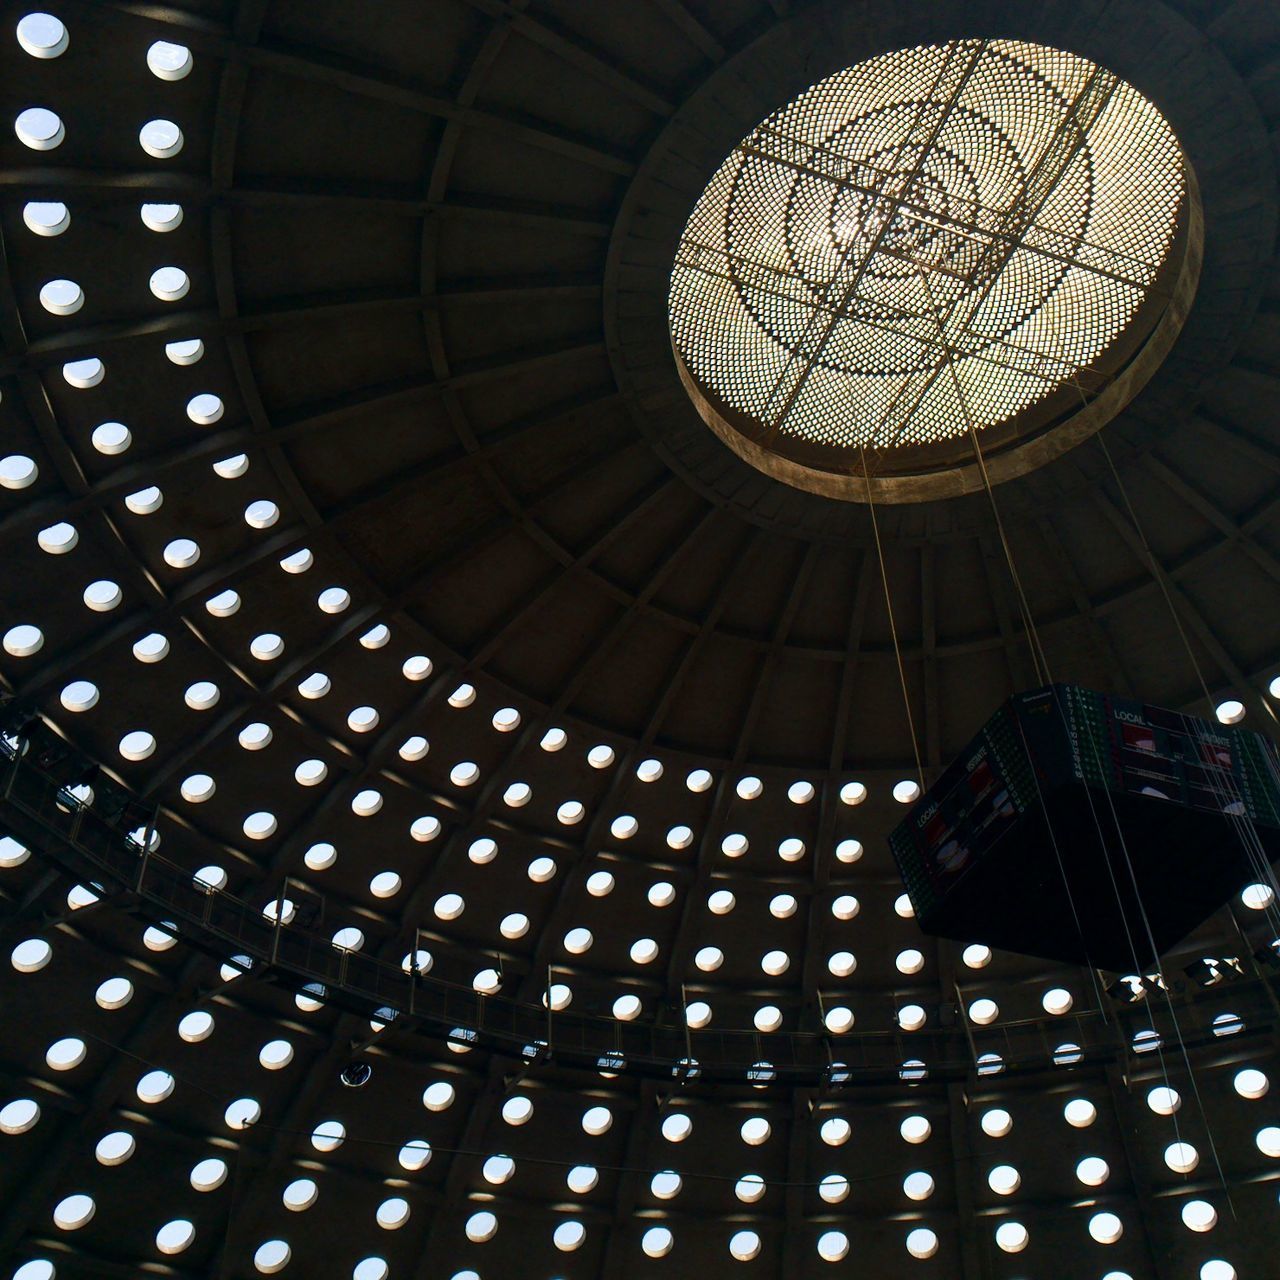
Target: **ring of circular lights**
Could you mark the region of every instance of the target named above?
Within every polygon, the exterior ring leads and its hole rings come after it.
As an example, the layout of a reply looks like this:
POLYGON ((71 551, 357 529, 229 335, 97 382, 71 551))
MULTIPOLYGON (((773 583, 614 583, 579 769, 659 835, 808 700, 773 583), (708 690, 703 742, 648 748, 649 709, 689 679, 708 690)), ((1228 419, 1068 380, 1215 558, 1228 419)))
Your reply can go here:
POLYGON ((832 498, 901 502, 952 496, 1014 477, 1064 452, 1111 419, 1154 374, 1183 325, 1199 277, 1203 239, 1197 184, 1173 131, 1154 105, 1121 78, 1083 57, 1035 43, 965 39, 882 54, 822 80, 763 121, 734 148, 701 195, 679 241, 669 292, 670 333, 680 377, 705 422, 743 459, 779 480, 832 498))

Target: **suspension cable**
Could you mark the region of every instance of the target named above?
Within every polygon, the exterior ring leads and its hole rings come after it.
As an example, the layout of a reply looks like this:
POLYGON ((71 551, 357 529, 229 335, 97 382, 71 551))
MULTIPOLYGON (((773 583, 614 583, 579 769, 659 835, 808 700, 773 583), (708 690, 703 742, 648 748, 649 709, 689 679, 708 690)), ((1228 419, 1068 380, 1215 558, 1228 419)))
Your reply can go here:
MULTIPOLYGON (((1023 615, 1023 621, 1037 674, 1046 685, 1052 683, 1046 656, 1040 641, 1000 513, 975 427, 954 364, 949 363, 957 398, 963 408, 978 467, 986 490, 1000 540, 1023 615)), ((1164 992, 1174 1032, 1203 1124, 1220 1181, 1234 1217, 1235 1210, 1218 1153, 1216 1141, 1203 1104, 1198 1084, 1170 993, 1161 976, 1159 985, 1164 992)), ((1129 949, 1139 979, 1145 972, 1146 966, 1139 963, 1138 946, 1131 929, 1108 849, 1106 838, 1089 788, 1086 782, 1085 793, 1099 839, 1101 852, 1112 885, 1129 949)), ((1109 790, 1104 786, 1106 798, 1137 903, 1139 916, 1159 976, 1159 959, 1148 914, 1140 893, 1136 875, 1119 818, 1109 790)), ((1166 1087, 1171 1087, 1161 1037, 1156 1033, 1156 1049, 1166 1087)), ((1173 1117, 1176 1142, 1181 1143, 1180 1127, 1175 1113, 1173 1117)), ((1064 717, 1064 730, 1066 727, 1065 710, 1055 690, 1055 698, 1064 717)), ((1190 654, 1190 646, 1178 619, 1178 627, 1190 654)), ((1097 759, 1097 743, 1092 743, 1097 767, 1101 770, 1101 761, 1097 759)), ((1197 663, 1196 671, 1203 687, 1204 683, 1197 663)), ((1059 857, 1059 865, 1066 883, 1065 871, 1059 857)), ((1142 540, 1150 557, 1150 548, 1143 536, 1142 540)), ((1166 590, 1166 597, 1172 611, 1172 601, 1166 590)), ((1079 918, 1077 913, 1075 919, 1079 930, 1079 918)), ((1154 572, 1155 564, 1153 555, 1151 561, 1154 572)))
POLYGON ((981 449, 975 424, 952 354, 927 274, 922 274, 921 278, 928 296, 939 335, 945 351, 945 363, 951 378, 956 399, 964 415, 965 423, 973 448, 978 468, 991 508, 996 529, 1014 587, 1019 610, 1037 682, 1042 686, 1052 683, 1047 661, 1008 538, 981 449))
POLYGON ((1107 445, 1103 431, 1098 431, 1097 438, 1136 535, 1146 556, 1148 566, 1161 592, 1203 694, 1208 709, 1212 713, 1214 709, 1211 695, 1200 663, 1191 644, 1180 615, 1175 605, 1163 571, 1153 552, 1107 445))
MULTIPOLYGON (((1137 905, 1140 919, 1166 1001, 1178 1046, 1205 1130, 1219 1179, 1235 1217, 1235 1210, 1215 1140, 1170 992, 1164 983, 1150 919, 1140 893, 1136 873, 1110 789, 1104 786, 1105 797, 1137 905)), ((1139 520, 1102 433, 1098 431, 1097 438, 1137 538, 1145 554, 1148 567, 1158 585, 1210 711, 1213 703, 1203 671, 1193 649, 1165 578, 1139 520)), ((1098 819, 1091 794, 1086 786, 1086 794, 1098 833, 1136 967, 1138 958, 1124 907, 1106 849, 1105 837, 1098 819)), ((1167 1085, 1167 1070, 1157 1032, 1157 1049, 1167 1085)), ((1092 742, 1095 765, 1101 770, 1097 744, 1092 742)), ((1083 405, 1088 405, 1084 389, 1076 383, 1083 405)), ((1175 1138, 1181 1142, 1176 1114, 1174 1118, 1175 1138)), ((1243 840, 1247 858, 1251 853, 1247 840, 1243 840)), ((1136 971, 1140 978, 1144 970, 1139 966, 1136 971)))
MULTIPOLYGON (((1155 556, 1102 432, 1097 433, 1100 446, 1136 536, 1145 554, 1147 565, 1160 590, 1210 712, 1216 711, 1203 670, 1197 657, 1172 596, 1163 567, 1155 556)), ((1280 936, 1280 883, 1247 814, 1239 820, 1231 809, 1223 809, 1231 816, 1249 864, 1258 881, 1272 890, 1272 901, 1266 905, 1265 915, 1280 936)), ((1268 769, 1280 784, 1280 777, 1269 754, 1264 753, 1268 769)), ((1227 795, 1224 788, 1223 793, 1230 804, 1243 802, 1239 796, 1227 795)), ((1083 387, 1075 383, 1085 408, 1088 402, 1083 387)), ((1214 770, 1205 761, 1213 785, 1214 770)), ((1197 730, 1194 736, 1203 741, 1203 732, 1197 730)), ((1183 719, 1190 735, 1191 729, 1184 714, 1183 719)))
MULTIPOLYGON (((1005 557, 1010 576, 1013 582, 1022 614, 1024 629, 1038 679, 1045 685, 1052 685, 1052 676, 1017 569, 987 470, 978 437, 958 375, 952 366, 953 384, 959 401, 964 410, 973 448, 1005 557)), ((1034 766, 1031 772, 1061 881, 1066 894, 1077 936, 1087 961, 1097 1006, 1105 1021, 1107 1016, 1097 969, 1093 964, 1085 938, 1083 925, 1054 827, 1034 766)), ((1030 761, 1030 749, 1019 721, 1019 730, 1027 756, 1030 761)), ((1053 698, 1060 706, 1060 696, 1055 689, 1053 698)))
MULTIPOLYGON (((1156 985, 1163 991, 1181 1058, 1187 1074, 1209 1145, 1220 1183, 1234 1219, 1236 1212, 1229 1185, 1220 1159, 1212 1125, 1209 1120, 1171 993, 1164 982, 1161 964, 1148 913, 1140 892, 1135 868, 1129 851, 1122 824, 1110 789, 1104 785, 1103 790, 1138 909, 1139 916, 1159 981, 1156 985)), ((1100 823, 1097 830, 1103 843, 1103 856, 1116 891, 1117 901, 1136 964, 1138 958, 1100 823)), ((1169 1079, 1160 1036, 1156 1032, 1156 1047, 1165 1083, 1169 1088, 1169 1079)), ((1096 740, 1090 735, 1085 735, 1091 743, 1096 767, 1102 768, 1096 740)), ((1176 1142, 1182 1143, 1180 1128, 1175 1110, 1172 1116, 1176 1142)), ((1086 784, 1085 789, 1091 811, 1098 822, 1092 797, 1086 784)), ((1145 965, 1134 970, 1139 978, 1144 976, 1145 965)))
POLYGON ((922 791, 926 785, 921 753, 913 716, 903 657, 897 630, 873 493, 864 444, 859 442, 859 450, 880 573, 907 721, 910 733, 918 780, 922 791))

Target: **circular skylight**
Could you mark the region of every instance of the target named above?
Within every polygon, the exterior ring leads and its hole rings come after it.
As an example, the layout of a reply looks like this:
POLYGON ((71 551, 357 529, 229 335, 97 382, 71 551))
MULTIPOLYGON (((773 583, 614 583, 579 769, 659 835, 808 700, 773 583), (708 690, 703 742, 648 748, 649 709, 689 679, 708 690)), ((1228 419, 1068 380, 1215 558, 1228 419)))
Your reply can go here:
POLYGON ((704 420, 741 457, 777 479, 833 497, 911 501, 980 487, 971 450, 981 434, 994 480, 1007 478, 1065 450, 1120 409, 1157 367, 1181 324, 1167 298, 1174 288, 1188 299, 1199 272, 1186 252, 1194 202, 1179 143, 1159 111, 1132 86, 1081 56, 1040 45, 1007 40, 962 39, 883 54, 819 81, 765 119, 738 144, 707 185, 680 238, 668 298, 670 330, 682 379, 704 420), (1102 406, 1065 428, 1058 421, 1096 399, 1102 406))

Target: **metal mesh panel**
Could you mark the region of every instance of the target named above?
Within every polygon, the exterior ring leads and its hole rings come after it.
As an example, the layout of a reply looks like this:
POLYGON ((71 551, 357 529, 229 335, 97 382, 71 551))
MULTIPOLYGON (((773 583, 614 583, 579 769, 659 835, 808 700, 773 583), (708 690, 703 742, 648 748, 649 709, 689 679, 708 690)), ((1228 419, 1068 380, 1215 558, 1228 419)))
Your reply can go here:
POLYGON ((669 297, 671 334, 694 379, 718 401, 780 436, 834 448, 927 445, 1004 422, 1069 382, 1091 386, 1091 367, 1125 330, 1154 286, 1173 242, 1186 190, 1179 145, 1160 113, 1132 87, 1082 57, 1018 42, 966 40, 884 54, 821 81, 760 124, 729 156, 702 195, 680 241, 669 297))

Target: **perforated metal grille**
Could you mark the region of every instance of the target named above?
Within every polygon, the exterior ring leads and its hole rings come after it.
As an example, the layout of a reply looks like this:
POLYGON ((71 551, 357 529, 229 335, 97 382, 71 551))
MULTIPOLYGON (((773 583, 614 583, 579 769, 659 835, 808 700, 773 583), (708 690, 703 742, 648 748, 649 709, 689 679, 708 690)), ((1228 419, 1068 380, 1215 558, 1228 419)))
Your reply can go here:
POLYGON ((1092 391, 1100 382, 1095 366, 1131 322, 1154 287, 1174 241, 1185 193, 1181 150, 1165 119, 1134 87, 1082 57, 1043 46, 1007 41, 965 40, 883 54, 820 82, 764 121, 734 149, 701 196, 681 238, 668 297, 672 339, 696 381, 717 401, 777 435, 838 448, 929 444, 1003 422, 1070 382, 1092 391))

